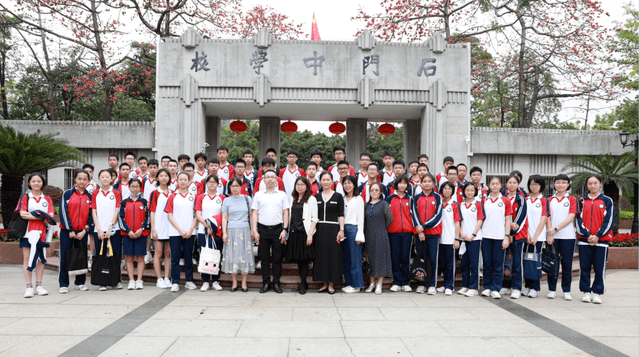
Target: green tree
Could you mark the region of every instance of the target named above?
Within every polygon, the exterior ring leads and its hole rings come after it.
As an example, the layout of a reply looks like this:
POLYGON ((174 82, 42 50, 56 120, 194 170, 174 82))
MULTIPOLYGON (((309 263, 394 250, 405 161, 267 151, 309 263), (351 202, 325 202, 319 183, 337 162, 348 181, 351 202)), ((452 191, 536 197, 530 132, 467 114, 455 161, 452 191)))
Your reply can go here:
MULTIPOLYGON (((395 126, 395 132, 386 138, 379 133, 378 134, 379 123, 369 123, 367 133, 367 151, 372 154, 372 160, 377 161, 381 169, 383 164, 382 159, 385 151, 391 151, 396 159, 403 159, 403 145, 404 141, 403 126, 395 126)), ((351 165, 355 168, 358 165, 351 165)), ((404 166, 408 166, 407 162, 404 166)))
MULTIPOLYGON (((238 158, 242 158, 242 154, 245 150, 249 149, 253 151, 257 160, 259 153, 259 135, 260 133, 258 121, 247 120, 243 121, 247 124, 247 131, 237 134, 235 132, 231 131, 228 124, 222 126, 221 139, 221 144, 229 148, 228 162, 232 162, 238 158)), ((256 163, 254 160, 254 166, 256 163)), ((215 147, 213 151, 215 152, 215 147)))
POLYGON ((619 212, 620 190, 627 194, 632 195, 634 186, 638 184, 638 172, 635 163, 638 157, 637 152, 627 152, 615 158, 610 154, 601 154, 594 157, 579 156, 574 158, 572 162, 562 170, 573 169, 569 174, 571 178, 573 187, 578 187, 585 186, 587 177, 594 174, 599 175, 603 180, 603 194, 613 199, 616 215, 613 230, 614 235, 618 233, 620 217, 619 212))
POLYGON ((9 223, 13 209, 17 205, 21 193, 24 176, 32 172, 51 169, 65 166, 68 161, 77 161, 84 162, 86 158, 82 152, 70 146, 64 141, 55 138, 51 135, 44 135, 39 132, 32 134, 17 132, 13 127, 0 125, 0 157, 1 193, 2 217, 4 222, 9 223))

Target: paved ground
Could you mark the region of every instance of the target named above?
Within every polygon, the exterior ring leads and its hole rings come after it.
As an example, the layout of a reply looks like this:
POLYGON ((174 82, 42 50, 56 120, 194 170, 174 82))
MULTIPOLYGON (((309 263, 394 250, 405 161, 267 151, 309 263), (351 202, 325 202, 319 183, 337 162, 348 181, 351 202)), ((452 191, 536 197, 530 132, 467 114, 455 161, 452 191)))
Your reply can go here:
POLYGON ((72 291, 66 295, 57 294, 56 272, 45 271, 44 287, 50 292, 49 296, 24 299, 21 266, 0 264, 0 356, 125 356, 193 356, 205 354, 252 356, 409 356, 460 355, 467 356, 540 356, 595 355, 600 356, 639 355, 639 276, 637 270, 617 270, 607 272, 607 293, 601 306, 582 303, 574 280, 574 301, 523 298, 519 300, 453 297, 420 295, 415 293, 392 293, 387 290, 380 296, 370 294, 330 295, 311 292, 303 296, 289 292, 279 295, 274 293, 194 291, 171 293, 147 283, 142 291, 97 291, 96 286, 87 292, 72 291))

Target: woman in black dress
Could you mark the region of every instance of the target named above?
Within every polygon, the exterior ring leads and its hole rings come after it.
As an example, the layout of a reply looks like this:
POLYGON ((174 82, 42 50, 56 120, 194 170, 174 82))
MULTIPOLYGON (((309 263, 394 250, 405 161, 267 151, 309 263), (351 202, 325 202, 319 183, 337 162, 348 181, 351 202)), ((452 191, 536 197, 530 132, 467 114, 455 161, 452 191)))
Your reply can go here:
POLYGON ((343 197, 332 190, 332 174, 325 170, 320 176, 320 183, 322 187, 322 191, 316 195, 318 211, 318 220, 317 229, 313 241, 314 250, 316 254, 316 259, 314 263, 313 275, 314 281, 321 281, 325 283, 317 292, 327 292, 332 295, 335 291, 334 284, 341 284, 343 281, 342 248, 340 243, 344 238, 344 206, 343 197))
POLYGON ((315 254, 312 244, 318 218, 318 205, 315 197, 311 195, 311 185, 309 181, 306 177, 300 176, 294 181, 294 189, 290 208, 289 233, 286 250, 286 255, 289 261, 293 262, 297 262, 301 281, 297 288, 293 289, 301 294, 305 294, 308 286, 306 280, 309 269, 309 261, 315 259, 315 254))

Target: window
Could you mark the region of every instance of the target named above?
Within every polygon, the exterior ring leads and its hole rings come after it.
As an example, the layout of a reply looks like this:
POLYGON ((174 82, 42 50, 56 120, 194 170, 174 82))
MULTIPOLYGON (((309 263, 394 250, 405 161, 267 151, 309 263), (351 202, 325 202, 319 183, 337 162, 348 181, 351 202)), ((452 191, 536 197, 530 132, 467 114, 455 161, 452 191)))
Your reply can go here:
POLYGON ((72 188, 74 184, 74 176, 77 169, 72 168, 68 168, 64 170, 64 190, 67 190, 72 188))

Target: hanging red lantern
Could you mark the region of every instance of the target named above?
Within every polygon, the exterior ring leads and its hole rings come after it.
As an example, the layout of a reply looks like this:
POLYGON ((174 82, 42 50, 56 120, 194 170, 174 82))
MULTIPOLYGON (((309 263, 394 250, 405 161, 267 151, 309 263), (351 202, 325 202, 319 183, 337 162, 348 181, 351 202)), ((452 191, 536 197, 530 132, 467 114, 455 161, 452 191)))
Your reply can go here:
POLYGON ((230 123, 230 129, 238 135, 238 137, 241 132, 245 132, 247 130, 247 126, 246 123, 240 120, 237 120, 230 123))
POLYGON ((381 125, 380 125, 378 129, 378 132, 386 138, 395 132, 395 128, 392 124, 386 123, 381 125))
POLYGON ((336 137, 345 132, 346 128, 345 125, 339 122, 335 122, 329 126, 329 130, 331 133, 336 135, 336 137))
POLYGON ((289 135, 287 136, 291 136, 291 134, 297 131, 298 127, 295 123, 289 120, 281 124, 281 130, 286 133, 289 135))

